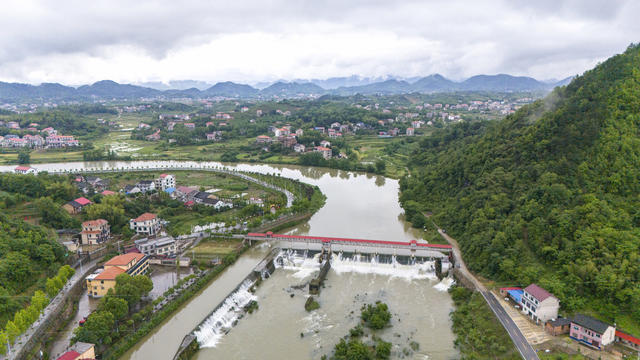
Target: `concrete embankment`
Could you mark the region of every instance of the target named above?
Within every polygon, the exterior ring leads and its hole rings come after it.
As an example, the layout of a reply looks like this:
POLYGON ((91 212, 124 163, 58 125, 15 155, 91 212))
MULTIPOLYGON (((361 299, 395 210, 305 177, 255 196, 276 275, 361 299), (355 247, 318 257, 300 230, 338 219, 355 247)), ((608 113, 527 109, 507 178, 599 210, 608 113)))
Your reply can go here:
POLYGON ((237 286, 195 327, 190 333, 185 336, 178 350, 172 359, 177 360, 186 360, 192 357, 199 349, 199 345, 197 337, 195 333, 205 324, 207 320, 217 312, 233 294, 237 293, 248 282, 254 285, 262 279, 267 273, 271 274, 275 269, 273 262, 280 251, 280 248, 274 248, 260 263, 256 265, 251 273, 241 280, 237 286))

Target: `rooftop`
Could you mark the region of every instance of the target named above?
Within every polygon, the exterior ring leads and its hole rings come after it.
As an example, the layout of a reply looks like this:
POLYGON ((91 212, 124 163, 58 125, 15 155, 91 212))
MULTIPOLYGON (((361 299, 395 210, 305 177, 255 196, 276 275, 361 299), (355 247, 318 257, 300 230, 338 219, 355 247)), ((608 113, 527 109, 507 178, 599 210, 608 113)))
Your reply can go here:
POLYGON ((121 268, 116 266, 111 266, 113 267, 106 268, 104 271, 97 275, 94 279, 97 280, 115 280, 115 278, 119 275, 126 272, 125 271, 125 270, 121 268))
POLYGON ((532 284, 528 286, 523 290, 525 291, 531 295, 536 299, 541 302, 548 298, 553 296, 553 295, 544 289, 535 284, 532 284))
POLYGON ((130 263, 135 259, 138 260, 142 259, 145 255, 138 253, 129 253, 125 254, 119 255, 111 259, 105 263, 105 266, 121 266, 126 265, 130 263))
POLYGON ((66 352, 57 359, 58 360, 74 360, 80 356, 81 354, 75 351, 71 350, 66 352))
POLYGON ((82 225, 84 227, 89 227, 100 226, 106 224, 108 224, 108 221, 104 219, 97 219, 95 220, 91 220, 83 222, 82 225))
POLYGON ((148 221, 156 218, 156 215, 151 213, 144 213, 138 217, 134 219, 134 221, 139 222, 148 221))
POLYGON ((74 201, 82 206, 88 205, 92 203, 91 201, 83 197, 81 197, 74 200, 74 201))
POLYGON ((599 320, 589 316, 581 314, 577 314, 572 318, 572 322, 601 334, 605 332, 610 325, 607 324, 599 320))

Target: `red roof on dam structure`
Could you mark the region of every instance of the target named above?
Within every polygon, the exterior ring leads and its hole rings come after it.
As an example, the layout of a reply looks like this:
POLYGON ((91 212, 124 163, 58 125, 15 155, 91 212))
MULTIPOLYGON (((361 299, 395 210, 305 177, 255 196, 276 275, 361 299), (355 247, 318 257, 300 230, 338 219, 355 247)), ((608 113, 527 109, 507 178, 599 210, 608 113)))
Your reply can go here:
POLYGON ((268 237, 266 236, 296 240, 320 240, 323 242, 349 242, 387 245, 408 246, 415 244, 416 247, 423 248, 452 249, 451 245, 441 244, 432 244, 418 243, 415 239, 410 242, 389 241, 381 240, 357 239, 347 238, 322 237, 320 236, 304 236, 294 235, 276 234, 254 233, 248 233, 247 236, 252 237, 268 237))

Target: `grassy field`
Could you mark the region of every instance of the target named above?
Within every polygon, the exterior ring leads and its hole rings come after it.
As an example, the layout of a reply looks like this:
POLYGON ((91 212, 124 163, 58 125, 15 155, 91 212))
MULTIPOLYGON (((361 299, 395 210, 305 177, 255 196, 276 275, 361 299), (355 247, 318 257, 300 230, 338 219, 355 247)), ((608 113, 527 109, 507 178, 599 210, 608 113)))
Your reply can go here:
POLYGON ((242 240, 225 238, 211 238, 207 240, 204 240, 194 248, 187 253, 186 255, 198 261, 208 261, 218 257, 220 258, 230 253, 234 250, 241 244, 242 240))

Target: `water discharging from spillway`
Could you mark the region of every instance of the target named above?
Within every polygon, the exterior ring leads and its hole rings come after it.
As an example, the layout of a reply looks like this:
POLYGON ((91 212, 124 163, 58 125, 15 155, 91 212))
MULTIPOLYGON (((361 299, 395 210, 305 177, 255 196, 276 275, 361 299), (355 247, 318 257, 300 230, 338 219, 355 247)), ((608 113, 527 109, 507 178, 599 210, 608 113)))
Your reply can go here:
POLYGON ((198 343, 202 346, 208 347, 215 346, 223 335, 231 328, 242 314, 244 307, 248 305, 252 300, 257 300, 257 297, 250 292, 250 290, 254 283, 248 279, 239 286, 237 290, 232 293, 220 306, 195 332, 198 343))
POLYGON ((216 312, 198 330, 197 335, 201 350, 196 354, 197 359, 227 358, 242 359, 282 359, 284 354, 291 359, 319 358, 325 354, 330 355, 333 347, 359 320, 360 307, 364 304, 382 301, 388 304, 393 315, 391 328, 379 332, 378 336, 394 344, 394 358, 423 359, 453 359, 458 355, 451 345, 453 341, 448 315, 453 306, 446 290, 452 283, 451 279, 436 280, 433 261, 410 261, 393 257, 346 254, 332 254, 332 266, 323 289, 317 298, 322 308, 309 313, 304 310, 304 303, 308 295, 308 283, 320 270, 319 255, 302 251, 282 250, 274 260, 275 272, 259 286, 254 294, 249 293, 249 284, 242 296, 235 293, 230 298, 242 297, 240 301, 229 301, 228 313, 216 312), (236 308, 254 299, 258 301, 259 309, 237 321, 236 308), (412 341, 420 344, 419 350, 412 350, 409 345, 412 341))

